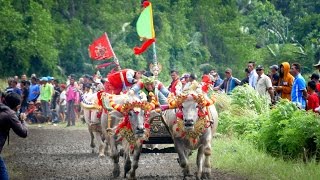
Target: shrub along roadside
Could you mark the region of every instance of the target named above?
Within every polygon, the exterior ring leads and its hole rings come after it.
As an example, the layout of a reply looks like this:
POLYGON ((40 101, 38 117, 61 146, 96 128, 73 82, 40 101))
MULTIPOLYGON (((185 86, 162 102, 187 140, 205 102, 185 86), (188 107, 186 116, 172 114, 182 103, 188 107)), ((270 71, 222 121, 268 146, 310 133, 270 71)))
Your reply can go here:
MULTIPOLYGON (((320 151, 320 116, 312 112, 308 112, 300 110, 292 103, 286 100, 282 100, 271 110, 266 106, 265 99, 257 94, 258 93, 248 86, 242 86, 235 89, 230 97, 223 97, 228 98, 232 100, 224 100, 224 102, 230 102, 229 105, 224 104, 224 106, 229 108, 218 110, 220 111, 219 118, 220 116, 218 131, 224 134, 233 135, 242 139, 248 140, 258 147, 275 156, 287 159, 306 157, 310 158, 310 157, 314 156, 316 151, 320 151)), ((222 98, 217 97, 217 101, 222 98)))

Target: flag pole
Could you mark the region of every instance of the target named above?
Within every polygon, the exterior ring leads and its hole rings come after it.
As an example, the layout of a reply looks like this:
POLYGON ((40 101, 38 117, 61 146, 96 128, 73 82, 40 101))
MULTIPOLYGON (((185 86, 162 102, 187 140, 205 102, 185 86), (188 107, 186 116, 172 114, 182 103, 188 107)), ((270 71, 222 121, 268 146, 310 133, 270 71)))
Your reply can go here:
MULTIPOLYGON (((124 78, 122 72, 121 73, 121 68, 117 57, 113 50, 113 48, 111 48, 112 53, 114 58, 114 63, 115 63, 117 67, 119 72, 120 72, 120 78, 122 82, 123 91, 125 91, 127 88, 125 84, 124 78)), ((105 31, 105 35, 107 39, 108 39, 107 33, 105 31)), ((108 41, 108 43, 110 47, 112 47, 109 40, 108 41)))

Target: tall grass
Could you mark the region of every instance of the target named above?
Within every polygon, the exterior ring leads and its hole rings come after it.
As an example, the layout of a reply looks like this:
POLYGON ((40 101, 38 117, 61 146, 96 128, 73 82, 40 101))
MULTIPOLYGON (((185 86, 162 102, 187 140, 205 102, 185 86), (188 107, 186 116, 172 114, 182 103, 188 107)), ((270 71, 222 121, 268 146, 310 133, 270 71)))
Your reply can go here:
POLYGON ((253 179, 284 180, 290 179, 291 180, 311 180, 320 178, 320 165, 313 161, 306 164, 302 160, 290 161, 285 161, 278 158, 272 157, 264 152, 258 150, 250 143, 244 140, 239 140, 235 138, 220 137, 213 140, 212 166, 216 168, 220 169, 224 171, 231 171, 237 174, 245 177, 249 179, 253 179))

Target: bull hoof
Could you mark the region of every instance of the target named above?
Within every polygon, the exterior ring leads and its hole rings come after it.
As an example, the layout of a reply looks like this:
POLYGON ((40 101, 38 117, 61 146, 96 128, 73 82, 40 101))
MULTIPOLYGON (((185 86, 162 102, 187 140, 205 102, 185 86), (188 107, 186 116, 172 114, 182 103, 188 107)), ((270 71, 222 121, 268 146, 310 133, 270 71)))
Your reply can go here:
POLYGON ((201 176, 201 179, 210 179, 211 177, 210 173, 208 172, 203 172, 201 176))
POLYGON ((124 149, 120 149, 119 154, 119 156, 123 157, 124 153, 124 149))
POLYGON ((93 149, 92 148, 91 153, 95 153, 95 150, 93 149))
POLYGON ((120 169, 119 165, 115 165, 113 172, 113 177, 116 178, 120 176, 120 169))
POLYGON ((100 159, 101 158, 104 158, 105 156, 105 154, 99 154, 100 159))

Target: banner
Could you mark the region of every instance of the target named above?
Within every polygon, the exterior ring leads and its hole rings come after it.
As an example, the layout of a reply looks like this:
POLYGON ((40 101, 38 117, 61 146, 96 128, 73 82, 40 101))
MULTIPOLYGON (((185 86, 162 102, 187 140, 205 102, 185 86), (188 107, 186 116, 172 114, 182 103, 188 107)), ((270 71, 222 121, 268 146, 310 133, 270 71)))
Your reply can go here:
POLYGON ((107 33, 104 33, 102 36, 97 39, 90 45, 89 46, 88 51, 89 49, 89 57, 94 60, 98 60, 109 59, 113 57, 114 57, 114 53, 108 38, 107 33))

